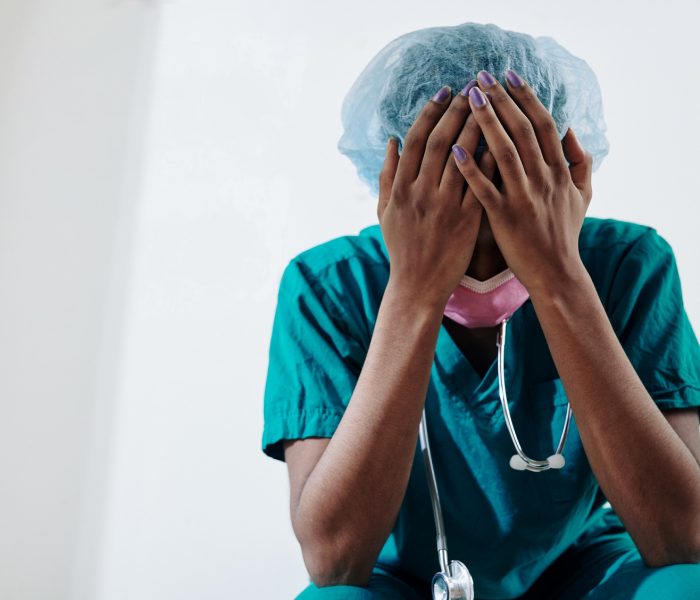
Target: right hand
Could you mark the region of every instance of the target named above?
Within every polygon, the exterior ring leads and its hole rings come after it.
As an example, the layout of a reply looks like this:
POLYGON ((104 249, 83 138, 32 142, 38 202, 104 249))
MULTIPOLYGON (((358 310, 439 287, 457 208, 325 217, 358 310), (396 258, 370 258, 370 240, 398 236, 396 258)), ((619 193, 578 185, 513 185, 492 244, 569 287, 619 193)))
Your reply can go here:
MULTIPOLYGON (((471 112, 468 96, 458 94, 439 103, 432 99, 428 101, 406 135, 403 150, 399 158, 397 141, 394 137, 389 141, 383 168, 379 177, 380 188, 377 214, 390 260, 390 282, 415 299, 443 308, 469 266, 479 230, 483 209, 457 167, 451 148, 454 142, 465 148, 471 161, 482 133, 471 112)), ((478 163, 481 170, 489 180, 495 175, 496 163, 490 152, 486 149, 478 163)))

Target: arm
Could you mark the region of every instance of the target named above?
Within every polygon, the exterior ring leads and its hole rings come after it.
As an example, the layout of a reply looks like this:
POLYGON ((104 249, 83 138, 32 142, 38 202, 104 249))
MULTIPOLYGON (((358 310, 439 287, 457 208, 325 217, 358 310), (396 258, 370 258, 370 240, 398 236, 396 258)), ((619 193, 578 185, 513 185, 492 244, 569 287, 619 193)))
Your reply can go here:
POLYGON ((366 585, 377 556, 393 526, 405 492, 416 447, 418 429, 442 314, 439 308, 420 304, 420 299, 408 297, 390 283, 383 298, 373 336, 361 374, 344 416, 330 440, 303 440, 295 442, 284 452, 290 471, 292 525, 300 544, 308 571, 318 586, 339 583, 366 585), (319 460, 313 467, 303 456, 309 453, 319 460), (312 443, 308 451, 302 450, 302 444, 312 443))
POLYGON ((662 409, 662 413, 676 433, 683 441, 693 455, 699 466, 700 464, 700 413, 698 407, 692 407, 688 408, 662 409))
MULTIPOLYGON (((418 431, 444 306, 469 265, 478 234, 482 210, 471 190, 464 191, 464 179, 449 157, 450 145, 456 138, 473 150, 479 142, 480 130, 469 114, 469 103, 465 95, 452 96, 448 92, 429 101, 407 134, 400 161, 395 140, 390 141, 381 177, 377 213, 390 259, 390 276, 361 373, 347 407, 330 441, 306 440, 287 444, 291 491, 291 518, 309 572, 316 585, 347 584, 366 585, 378 554, 391 531, 404 496, 417 443, 418 431)), ((480 165, 492 177, 496 167, 492 156, 485 151, 480 165)))
POLYGON ((667 421, 646 390, 620 344, 578 253, 578 236, 591 196, 592 156, 583 150, 570 128, 560 141, 553 119, 531 88, 511 71, 506 77, 512 98, 492 76, 479 81, 479 85, 489 91, 494 102, 488 102, 479 88, 472 89, 473 112, 495 157, 504 183, 498 190, 469 159, 459 167, 486 211, 496 240, 509 266, 529 291, 554 360, 566 390, 591 467, 609 501, 623 521, 646 563, 652 566, 700 560, 700 467, 690 448, 697 447, 697 429, 688 446, 667 421))
POLYGON ((588 273, 581 267, 569 270, 567 279, 546 290, 532 292, 532 301, 569 399, 588 459, 603 491, 633 539, 646 563, 651 566, 700 561, 700 465, 691 450, 698 448, 697 408, 695 412, 694 436, 688 436, 690 447, 684 443, 651 398, 627 357, 612 327, 588 273))

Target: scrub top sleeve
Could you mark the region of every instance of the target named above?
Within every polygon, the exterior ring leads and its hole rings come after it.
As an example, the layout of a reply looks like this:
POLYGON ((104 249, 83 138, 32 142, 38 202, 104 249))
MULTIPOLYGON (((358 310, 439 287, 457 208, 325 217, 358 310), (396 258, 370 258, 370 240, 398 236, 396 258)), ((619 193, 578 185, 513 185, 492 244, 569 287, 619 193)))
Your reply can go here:
POLYGON ((318 273, 312 273, 309 266, 293 258, 283 272, 280 284, 269 349, 269 360, 264 395, 264 423, 262 441, 263 452, 273 458, 284 461, 283 440, 300 439, 310 437, 331 437, 340 421, 356 385, 365 356, 359 343, 354 340, 344 311, 331 300, 318 273))
POLYGON ((645 387, 660 409, 700 406, 700 346, 684 307, 680 279, 674 254, 670 244, 651 227, 631 245, 621 261, 611 286, 607 308, 610 320, 619 340, 645 387))

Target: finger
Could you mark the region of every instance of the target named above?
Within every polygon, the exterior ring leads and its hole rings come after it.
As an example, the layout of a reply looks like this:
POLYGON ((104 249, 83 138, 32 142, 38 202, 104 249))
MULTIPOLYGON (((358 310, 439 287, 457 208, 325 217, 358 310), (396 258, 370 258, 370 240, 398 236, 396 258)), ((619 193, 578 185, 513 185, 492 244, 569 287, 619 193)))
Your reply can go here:
MULTIPOLYGON (((469 155, 461 146, 455 144, 452 149, 455 160, 461 173, 467 182, 468 187, 485 209, 489 210, 495 206, 501 199, 501 194, 493 183, 474 161, 473 156, 469 155)), ((497 161, 490 150, 485 150, 482 156, 482 161, 486 167, 490 159, 486 156, 491 155, 498 168, 497 161)))
POLYGON ((516 73, 511 68, 505 72, 508 89, 514 100, 533 125, 545 162, 552 167, 566 167, 565 158, 562 151, 561 142, 553 117, 539 99, 532 88, 516 73))
POLYGON ((473 113, 482 131, 489 149, 495 159, 507 192, 515 192, 525 189, 527 181, 527 177, 517 149, 500 122, 493 108, 479 87, 473 87, 469 93, 469 97, 473 113))
MULTIPOLYGON (((482 155, 479 161, 479 169, 489 181, 493 181, 497 168, 496 162, 492 154, 487 150, 485 150, 482 155)), ((468 186, 467 190, 464 196, 463 204, 473 204, 475 203, 481 205, 472 187, 468 186)))
POLYGON ((397 150, 398 146, 396 138, 390 137, 387 145, 384 163, 379 175, 379 194, 377 210, 377 216, 380 221, 391 196, 391 192, 399 160, 399 156, 397 150))
MULTIPOLYGON (((482 136, 482 132, 473 114, 470 113, 455 143, 462 147, 472 156, 475 154, 479 142, 482 136)), ((449 193, 449 190, 458 190, 463 193, 458 198, 463 198, 464 189, 466 182, 455 161, 450 159, 445 166, 439 186, 440 190, 449 193)))
POLYGON ((487 71, 482 70, 477 75, 478 85, 488 96, 491 105, 499 120, 503 125, 516 147, 526 173, 529 176, 541 174, 545 171, 546 165, 532 124, 497 80, 487 71))
POLYGON ((396 175, 396 180, 407 185, 413 182, 417 177, 424 154, 428 136, 448 107, 451 96, 451 87, 443 86, 425 105, 407 133, 404 142, 396 175))
POLYGON ((564 154, 569 163, 569 173, 574 184, 581 192, 586 202, 590 202, 592 195, 592 189, 591 182, 593 158, 591 154, 585 151, 575 135, 573 130, 569 128, 562 142, 562 146, 564 154))
MULTIPOLYGON (((450 158, 450 149, 464 126, 471 109, 468 98, 468 91, 477 84, 473 79, 452 100, 449 106, 428 136, 425 152, 418 176, 427 183, 429 187, 437 187, 441 185, 441 180, 447 164, 454 163, 450 158)), ((460 185, 464 185, 464 180, 458 172, 457 174, 461 180, 460 185)), ((460 193, 457 199, 462 198, 460 193)))

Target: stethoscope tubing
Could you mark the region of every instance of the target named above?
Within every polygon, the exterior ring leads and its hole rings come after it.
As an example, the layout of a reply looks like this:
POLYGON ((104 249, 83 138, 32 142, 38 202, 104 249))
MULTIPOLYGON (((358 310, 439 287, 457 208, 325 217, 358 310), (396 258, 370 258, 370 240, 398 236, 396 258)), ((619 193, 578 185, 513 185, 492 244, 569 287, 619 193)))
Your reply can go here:
POLYGON ((423 409, 419 430, 420 443, 425 465, 427 481, 432 505, 436 534, 438 555, 441 572, 448 573, 449 564, 447 544, 441 507, 437 485, 430 448, 428 436, 425 409, 423 409))
MULTIPOLYGON (((538 472, 551 468, 549 460, 536 460, 527 456, 522 449, 513 425, 509 409, 505 384, 504 367, 504 359, 506 340, 506 332, 508 319, 504 319, 501 324, 497 339, 498 354, 497 359, 498 373, 499 395, 500 401, 504 415, 504 418, 508 431, 517 453, 526 465, 527 470, 538 472)), ((572 412, 570 404, 567 403, 567 410, 562 433, 556 449, 555 454, 561 455, 567 436, 572 412)))
MULTIPOLYGON (((522 449, 513 425, 508 405, 504 373, 504 352, 506 341, 506 332, 508 319, 504 319, 501 323, 497 338, 498 355, 497 356, 499 395, 506 425, 517 454, 523 462, 526 469, 535 472, 539 472, 553 468, 559 468, 564 465, 561 453, 567 437, 571 415, 571 406, 567 403, 567 411, 563 430, 554 456, 558 455, 562 462, 560 467, 553 467, 548 460, 535 460, 527 456, 522 449)), ((419 433, 420 444, 425 466, 427 482, 430 496, 435 525, 438 556, 441 573, 449 580, 452 576, 448 554, 447 542, 441 505, 428 437, 426 412, 424 407, 422 412, 419 433)), ((464 568, 469 593, 473 598, 473 581, 467 567, 457 561, 452 561, 464 568)), ((517 457, 513 456, 510 461, 513 467, 512 460, 517 457)))

